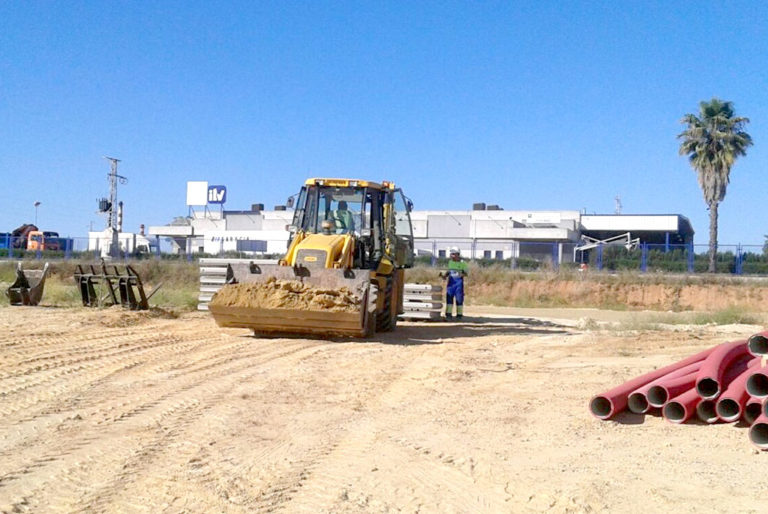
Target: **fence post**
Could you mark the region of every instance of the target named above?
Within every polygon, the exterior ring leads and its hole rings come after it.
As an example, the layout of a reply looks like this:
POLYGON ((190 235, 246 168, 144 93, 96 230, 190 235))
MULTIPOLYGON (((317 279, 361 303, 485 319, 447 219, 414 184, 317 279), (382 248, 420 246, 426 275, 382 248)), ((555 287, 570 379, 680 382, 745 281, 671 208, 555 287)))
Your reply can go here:
POLYGON ((596 265, 598 271, 601 271, 602 269, 603 264, 602 260, 603 254, 603 246, 602 244, 598 244, 597 248, 597 252, 596 265))
POLYGON ((693 242, 691 241, 688 246, 688 273, 693 273, 695 269, 694 264, 695 261, 694 246, 693 242))
POLYGON ((161 254, 160 247, 160 236, 158 235, 155 236, 156 242, 156 248, 155 255, 156 259, 159 259, 161 254))
POLYGON ((741 244, 737 245, 735 260, 735 274, 740 275, 743 273, 743 258, 741 244))
POLYGON ((671 233, 667 232, 665 234, 665 253, 668 253, 670 250, 670 234, 671 233))
POLYGON ((648 247, 648 243, 642 243, 641 246, 641 272, 645 273, 647 270, 647 263, 648 247))
POLYGON ((65 260, 69 260, 71 256, 71 252, 72 248, 71 247, 73 242, 73 238, 66 238, 65 241, 65 251, 64 256, 65 260))
POLYGON ((431 267, 435 267, 437 263, 437 242, 433 240, 432 245, 431 267))
POLYGON ((6 234, 6 246, 8 250, 8 258, 11 259, 13 258, 12 251, 12 238, 10 234, 6 234))
POLYGON ((38 247, 36 251, 35 256, 36 260, 40 260, 42 257, 42 255, 40 247, 38 247))
POLYGON ((559 269, 559 250, 558 243, 554 242, 552 244, 552 266, 554 271, 558 271, 559 269))

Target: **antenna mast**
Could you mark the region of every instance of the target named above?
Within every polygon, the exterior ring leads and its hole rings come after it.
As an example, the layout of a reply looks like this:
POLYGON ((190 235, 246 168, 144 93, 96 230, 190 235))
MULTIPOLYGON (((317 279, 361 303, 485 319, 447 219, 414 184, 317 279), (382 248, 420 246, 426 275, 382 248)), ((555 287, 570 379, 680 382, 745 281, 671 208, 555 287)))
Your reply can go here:
POLYGON ((106 214, 107 218, 107 230, 111 235, 111 243, 107 253, 109 257, 118 258, 120 253, 118 237, 118 212, 117 189, 118 184, 126 184, 128 179, 123 176, 117 174, 118 164, 122 160, 110 157, 105 157, 110 163, 110 172, 108 175, 110 186, 109 202, 100 201, 100 210, 106 214))

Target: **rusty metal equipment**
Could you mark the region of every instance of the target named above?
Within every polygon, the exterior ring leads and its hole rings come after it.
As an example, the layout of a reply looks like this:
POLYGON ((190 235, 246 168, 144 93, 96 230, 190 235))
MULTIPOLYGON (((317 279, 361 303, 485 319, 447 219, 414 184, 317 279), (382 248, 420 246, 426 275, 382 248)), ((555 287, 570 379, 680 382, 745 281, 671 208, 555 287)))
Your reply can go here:
POLYGON ((36 269, 23 269, 20 261, 16 270, 16 279, 6 291, 8 297, 11 305, 18 305, 33 306, 38 305, 42 297, 46 277, 48 273, 49 264, 45 263, 42 270, 36 269))
POLYGON ((79 289, 84 306, 96 307, 116 305, 120 305, 131 310, 149 310, 148 300, 161 288, 162 283, 157 285, 150 294, 146 294, 139 274, 129 265, 122 266, 107 265, 103 260, 100 265, 77 265, 74 277, 79 289))

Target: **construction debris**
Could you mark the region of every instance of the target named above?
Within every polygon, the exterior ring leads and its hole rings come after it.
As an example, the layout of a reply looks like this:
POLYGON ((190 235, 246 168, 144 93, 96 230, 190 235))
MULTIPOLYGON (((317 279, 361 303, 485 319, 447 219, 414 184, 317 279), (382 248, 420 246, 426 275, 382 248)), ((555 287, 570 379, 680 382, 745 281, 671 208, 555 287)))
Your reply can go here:
POLYGON ((16 279, 6 291, 8 297, 11 305, 15 305, 34 306, 38 305, 42 297, 46 278, 48 273, 49 265, 46 261, 42 270, 24 269, 19 261, 16 271, 16 279))
POLYGON ((612 418, 627 408, 637 414, 653 412, 653 408, 659 408, 662 415, 667 421, 674 423, 684 423, 695 415, 702 421, 707 423, 743 421, 751 426, 749 433, 750 441, 761 450, 768 450, 768 331, 753 335, 747 340, 723 343, 665 367, 637 377, 591 399, 589 409, 594 416, 604 420, 612 418))

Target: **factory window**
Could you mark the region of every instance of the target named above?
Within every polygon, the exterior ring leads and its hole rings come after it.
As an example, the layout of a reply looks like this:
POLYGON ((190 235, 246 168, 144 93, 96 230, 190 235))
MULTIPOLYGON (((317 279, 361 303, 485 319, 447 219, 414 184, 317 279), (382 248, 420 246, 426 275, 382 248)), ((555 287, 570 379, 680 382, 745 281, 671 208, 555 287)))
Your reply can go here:
POLYGON ((441 258, 445 258, 446 256, 446 250, 439 250, 438 253, 438 257, 441 258))
POLYGON ((483 254, 483 258, 486 259, 490 259, 492 256, 492 252, 489 250, 484 250, 483 254))
POLYGON ((498 260, 502 260, 504 259, 503 252, 504 251, 498 250, 495 253, 495 259, 498 260))

